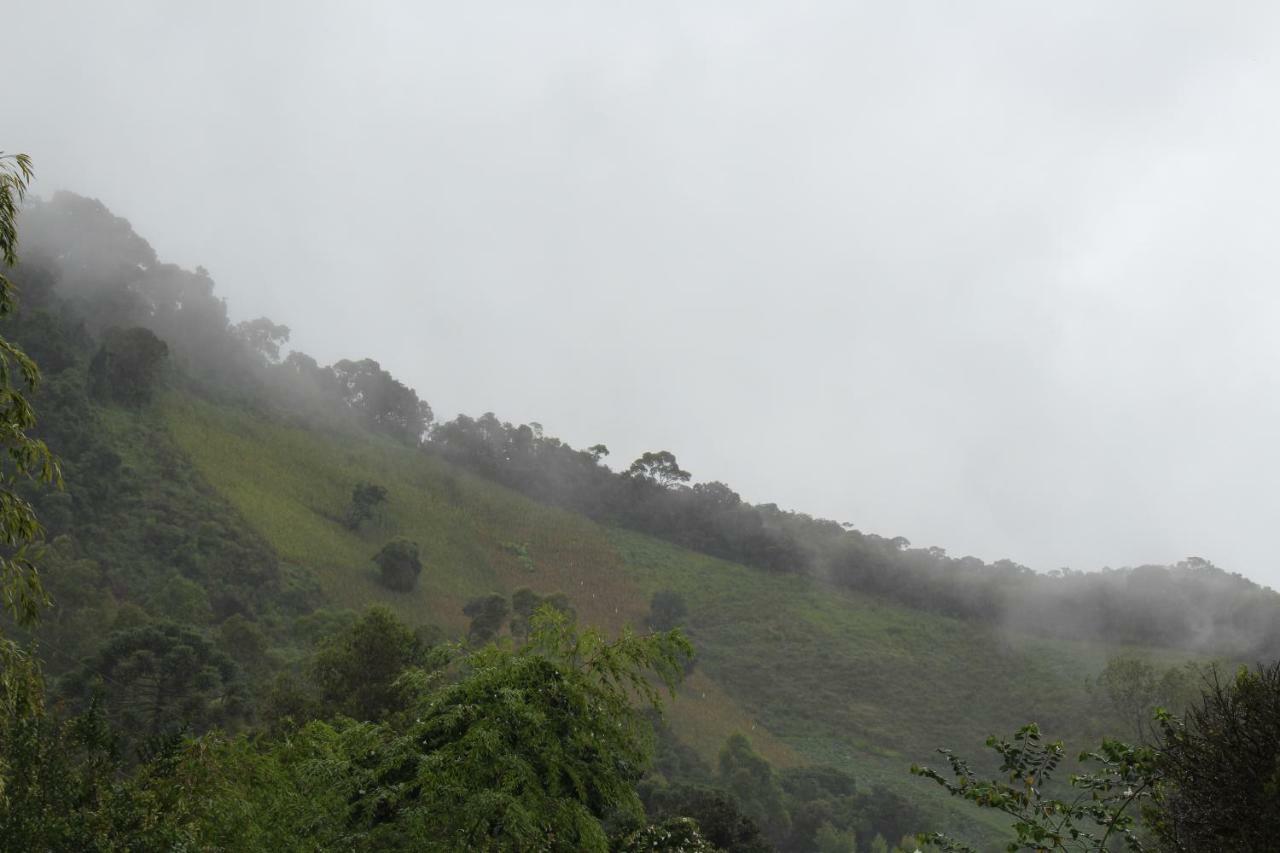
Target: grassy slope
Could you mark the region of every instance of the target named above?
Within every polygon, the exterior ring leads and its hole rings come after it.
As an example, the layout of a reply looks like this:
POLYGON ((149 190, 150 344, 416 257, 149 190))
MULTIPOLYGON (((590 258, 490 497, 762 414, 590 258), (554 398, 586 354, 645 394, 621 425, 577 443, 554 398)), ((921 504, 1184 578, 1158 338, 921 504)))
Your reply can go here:
POLYGON ((932 789, 906 775, 905 768, 945 743, 975 753, 984 734, 1008 731, 1033 718, 1054 733, 1075 734, 1078 727, 1071 718, 1085 675, 1097 671, 1114 648, 1007 635, 980 626, 907 609, 805 578, 770 574, 690 552, 634 533, 604 528, 581 517, 541 505, 421 453, 374 439, 338 437, 271 424, 242 413, 175 396, 162 409, 170 433, 203 474, 286 559, 312 573, 333 605, 358 608, 373 602, 387 603, 413 624, 433 623, 459 632, 466 624, 460 606, 473 595, 528 586, 542 593, 567 592, 584 621, 613 630, 640 624, 653 590, 677 589, 690 605, 690 630, 700 655, 698 668, 672 709, 673 725, 705 757, 712 760, 727 734, 744 730, 763 753, 778 765, 819 761, 846 767, 864 779, 888 784, 930 809, 940 804, 932 789), (377 583, 369 557, 394 534, 419 542, 426 566, 418 590, 409 594, 391 594, 377 583), (364 479, 387 486, 390 500, 379 522, 356 535, 338 522, 354 484, 364 479), (535 566, 523 566, 508 543, 526 544, 535 566))

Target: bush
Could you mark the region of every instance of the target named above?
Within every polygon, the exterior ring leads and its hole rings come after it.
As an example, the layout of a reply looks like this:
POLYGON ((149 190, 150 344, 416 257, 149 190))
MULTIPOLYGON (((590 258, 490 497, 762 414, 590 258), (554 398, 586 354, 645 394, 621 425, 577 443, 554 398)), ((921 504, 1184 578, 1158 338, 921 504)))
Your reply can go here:
POLYGON ((387 588, 400 592, 407 592, 413 589, 422 570, 417 542, 399 537, 387 543, 373 558, 380 571, 380 580, 387 588))
POLYGON ((1174 850, 1274 850, 1280 829, 1280 662, 1251 671, 1242 667, 1233 679, 1224 682, 1214 673, 1199 706, 1191 709, 1182 723, 1166 721, 1161 744, 1163 780, 1153 822, 1162 840, 1174 850))

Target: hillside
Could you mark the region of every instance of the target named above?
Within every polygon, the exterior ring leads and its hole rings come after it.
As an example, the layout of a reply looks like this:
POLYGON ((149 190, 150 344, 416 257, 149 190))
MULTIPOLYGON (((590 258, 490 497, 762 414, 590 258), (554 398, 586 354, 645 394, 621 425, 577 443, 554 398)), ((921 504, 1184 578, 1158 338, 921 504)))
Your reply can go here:
POLYGON ((1009 731, 1032 719, 1056 734, 1079 735, 1085 727, 1083 684, 1119 647, 1040 639, 913 610, 806 578, 774 574, 701 555, 633 532, 604 527, 574 514, 539 504, 424 453, 376 437, 360 440, 271 423, 241 411, 174 394, 162 403, 161 416, 174 441, 208 480, 285 559, 315 577, 328 605, 358 609, 376 601, 390 606, 410 624, 435 624, 457 633, 466 627, 461 605, 472 596, 529 587, 540 593, 567 592, 582 621, 616 630, 642 625, 652 592, 675 590, 689 603, 688 631, 698 650, 698 667, 669 711, 676 732, 712 764, 726 737, 740 730, 776 765, 831 764, 898 791, 932 811, 940 804, 933 790, 906 775, 906 766, 945 744, 973 747, 982 733, 1009 731), (418 590, 392 594, 377 582, 370 558, 383 541, 400 534, 421 543, 425 567, 418 590), (376 524, 355 534, 339 521, 354 483, 367 480, 386 486, 390 497, 376 524))
MULTIPOLYGON (((442 655, 521 664, 535 648, 516 632, 515 602, 545 597, 611 637, 635 628, 652 650, 680 638, 650 629, 658 600, 671 605, 663 627, 681 627, 697 651, 650 761, 646 747, 619 743, 632 756, 617 804, 643 805, 653 822, 696 815, 731 849, 809 851, 821 827, 863 844, 928 828, 993 840, 993 824, 906 772, 945 745, 973 754, 988 733, 1007 733, 1031 719, 1075 747, 1110 732, 1134 737, 1157 702, 1180 707, 1193 673, 1176 665, 1205 653, 1242 657, 1278 644, 1277 595, 1196 558, 1175 566, 1039 575, 1007 559, 990 564, 765 504, 748 504, 726 484, 694 482, 670 451, 651 451, 617 471, 605 464, 603 444, 578 451, 532 425, 504 424, 492 413, 437 424, 428 402, 369 357, 322 366, 301 351, 283 352, 290 330, 265 318, 232 324, 209 276, 159 262, 149 245, 96 201, 63 194, 26 212, 34 261, 19 269, 23 312, 6 328, 46 371, 38 393, 39 433, 62 459, 67 489, 28 491, 51 539, 41 571, 56 604, 34 633, 57 701, 81 715, 101 705, 130 750, 146 754, 145 738, 190 736, 193 756, 221 729, 235 734, 226 771, 248 750, 264 761, 288 760, 292 726, 324 732, 328 750, 353 723, 402 737, 419 722, 397 680, 407 672, 437 679, 442 655), (1147 687, 1132 707, 1085 686, 1118 656, 1145 659, 1147 687), (373 557, 394 540, 417 551, 410 583, 389 585, 373 557), (365 487, 384 497, 367 519, 352 519, 353 499, 365 487), (476 631, 486 601, 500 612, 492 628, 476 631)), ((339 835, 366 820, 364 841, 377 847, 385 801, 365 807, 361 787, 344 819, 315 796, 308 801, 339 835)), ((612 811, 594 803, 586 829, 599 840, 612 811)), ((333 759, 349 772, 370 754, 360 744, 333 759)), ((623 693, 613 711, 631 720, 634 695, 623 693)), ((427 824, 452 812, 436 805, 427 824)))

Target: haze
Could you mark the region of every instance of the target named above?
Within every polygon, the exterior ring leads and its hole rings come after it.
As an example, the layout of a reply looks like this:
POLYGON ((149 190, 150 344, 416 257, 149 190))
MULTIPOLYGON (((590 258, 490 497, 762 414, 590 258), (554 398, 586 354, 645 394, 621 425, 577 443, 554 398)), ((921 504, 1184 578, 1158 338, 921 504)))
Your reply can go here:
POLYGON ((616 468, 646 449, 671 449, 698 480, 724 479, 746 496, 987 559, 1008 557, 1039 569, 1168 562, 1195 554, 1274 586, 1280 418, 1276 225, 1280 218, 1278 16, 1272 4, 952 3, 211 4, 23 2, 7 9, 3 147, 34 156, 41 195, 63 188, 99 198, 151 241, 163 259, 210 269, 236 320, 265 314, 294 329, 292 344, 324 361, 369 355, 417 389, 443 420, 459 412, 538 422, 577 446, 607 442, 616 468))

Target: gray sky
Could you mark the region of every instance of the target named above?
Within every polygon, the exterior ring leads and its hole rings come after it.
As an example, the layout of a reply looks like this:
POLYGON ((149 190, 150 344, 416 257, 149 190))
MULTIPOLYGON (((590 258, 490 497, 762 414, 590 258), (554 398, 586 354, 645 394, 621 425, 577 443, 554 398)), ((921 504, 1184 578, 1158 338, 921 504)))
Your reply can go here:
POLYGON ((265 314, 294 328, 294 345, 322 359, 371 356, 419 391, 442 417, 493 410, 509 421, 536 420, 577 446, 607 442, 615 468, 647 449, 670 448, 698 480, 724 479, 753 501, 767 501, 986 559, 1009 557, 1040 569, 1165 562, 1193 554, 1280 586, 1274 536, 1280 516, 1280 239, 1280 6, 1269 3, 646 2, 642 3, 11 2, 6 3, 1 148, 33 154, 43 194, 62 187, 101 198, 173 262, 210 269, 236 320, 265 314))

